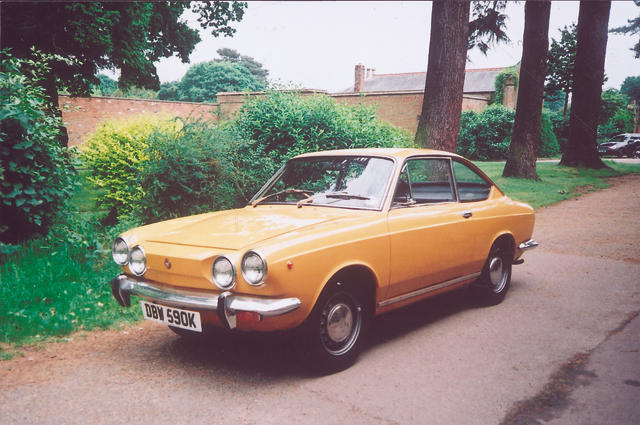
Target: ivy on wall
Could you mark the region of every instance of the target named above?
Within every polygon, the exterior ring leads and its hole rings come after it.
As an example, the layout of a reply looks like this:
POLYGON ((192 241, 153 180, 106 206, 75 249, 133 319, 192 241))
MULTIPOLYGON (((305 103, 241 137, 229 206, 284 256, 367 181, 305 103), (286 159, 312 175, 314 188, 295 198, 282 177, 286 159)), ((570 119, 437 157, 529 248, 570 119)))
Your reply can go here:
POLYGON ((517 89, 519 82, 518 78, 517 65, 507 68, 501 72, 496 76, 494 84, 495 86, 495 96, 494 103, 499 104, 504 104, 504 89, 507 82, 509 78, 513 78, 514 84, 516 89, 517 89))

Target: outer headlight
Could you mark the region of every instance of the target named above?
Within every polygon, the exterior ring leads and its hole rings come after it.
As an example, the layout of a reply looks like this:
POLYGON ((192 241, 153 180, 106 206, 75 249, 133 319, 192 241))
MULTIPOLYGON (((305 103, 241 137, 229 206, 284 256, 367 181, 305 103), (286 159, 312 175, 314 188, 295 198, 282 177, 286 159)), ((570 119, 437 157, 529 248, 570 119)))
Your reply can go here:
POLYGON ((257 286, 263 283, 267 273, 267 264, 263 257, 255 251, 249 251, 244 254, 242 261, 242 274, 245 280, 251 285, 257 286))
POLYGON ((136 275, 140 276, 144 274, 146 270, 146 256, 143 248, 139 246, 135 246, 131 251, 129 255, 129 269, 136 275))
POLYGON ((217 257, 213 264, 212 269, 212 274, 214 283, 221 289, 229 289, 233 286, 235 282, 236 272, 233 264, 230 259, 223 255, 217 257))
POLYGON ((116 264, 123 266, 128 263, 129 253, 129 246, 126 240, 121 237, 117 237, 114 241, 112 248, 112 257, 116 264))

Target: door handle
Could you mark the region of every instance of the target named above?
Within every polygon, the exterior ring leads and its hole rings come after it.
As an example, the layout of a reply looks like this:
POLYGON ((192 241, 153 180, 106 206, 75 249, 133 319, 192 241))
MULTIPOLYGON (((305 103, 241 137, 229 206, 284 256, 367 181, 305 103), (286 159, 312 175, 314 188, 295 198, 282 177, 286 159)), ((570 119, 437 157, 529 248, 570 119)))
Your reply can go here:
POLYGON ((470 218, 471 216, 472 218, 472 212, 470 211, 466 211, 462 213, 462 217, 466 219, 470 218))

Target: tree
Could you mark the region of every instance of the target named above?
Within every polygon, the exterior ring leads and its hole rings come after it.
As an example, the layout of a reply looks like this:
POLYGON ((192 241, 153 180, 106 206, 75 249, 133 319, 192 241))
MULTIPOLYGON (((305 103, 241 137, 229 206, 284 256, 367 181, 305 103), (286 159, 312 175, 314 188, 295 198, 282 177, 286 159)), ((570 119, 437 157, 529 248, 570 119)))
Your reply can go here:
POLYGON ((73 58, 74 62, 54 61, 50 64, 51 70, 43 82, 47 97, 53 106, 51 113, 59 113, 57 94, 59 88, 66 88, 72 95, 89 95, 91 84, 100 84, 96 76, 100 69, 120 69, 119 86, 124 89, 133 86, 157 90, 159 82, 154 64, 158 59, 176 54, 184 62, 188 62, 189 55, 200 40, 198 32, 188 27, 186 21, 179 19, 184 10, 190 8, 199 15, 200 26, 209 28, 214 36, 231 35, 236 31, 229 24, 242 19, 247 3, 237 2, 207 1, 191 5, 187 2, 83 2, 63 3, 35 2, 0 2, 2 48, 9 48, 16 57, 27 58, 31 56, 30 50, 33 46, 47 54, 55 54, 65 58, 73 58))
POLYGON ((536 163, 538 148, 540 144, 540 134, 543 96, 547 56, 549 18, 551 1, 527 1, 525 5, 525 25, 523 39, 523 50, 521 64, 521 68, 527 71, 521 73, 519 88, 519 100, 517 104, 513 135, 508 158, 503 171, 503 177, 521 177, 537 180, 536 163))
MULTIPOLYGON (((624 34, 630 33, 634 35, 640 33, 640 16, 628 20, 628 25, 611 29, 611 32, 615 33, 624 34)), ((635 58, 640 58, 640 41, 638 41, 631 50, 634 51, 635 58)), ((640 0, 634 0, 634 3, 638 6, 640 6, 640 0)))
POLYGON ((621 93, 625 94, 630 98, 636 100, 636 102, 640 102, 640 76, 628 76, 623 82, 620 89, 621 93))
POLYGON ((250 56, 245 56, 232 49, 226 48, 217 49, 217 53, 221 56, 221 59, 216 59, 216 61, 238 63, 245 66, 251 73, 262 88, 262 89, 266 89, 267 85, 268 85, 267 78, 269 71, 263 68, 263 65, 250 56))
POLYGON ((469 22, 470 1, 433 1, 432 8, 430 42, 424 100, 415 139, 417 145, 455 152, 459 128, 465 73, 465 64, 466 52, 477 46, 481 52, 486 53, 490 45, 502 41, 509 41, 504 29, 506 17, 502 12, 506 6, 506 1, 473 1, 472 21, 469 22))
POLYGON ((561 31, 561 36, 559 41, 553 39, 549 51, 548 58, 547 82, 545 89, 547 95, 547 99, 553 99, 557 92, 564 92, 564 103, 563 116, 566 116, 569 97, 573 88, 573 80, 575 64, 577 27, 574 23, 569 26, 565 26, 561 31))
POLYGON ((592 2, 582 0, 580 4, 578 24, 576 63, 575 64, 573 97, 570 118, 569 139, 564 151, 560 164, 568 166, 581 166, 589 168, 602 168, 606 167, 598 155, 596 143, 598 119, 602 88, 608 31, 608 24, 611 2, 607 1, 592 2))
POLYGON ((100 73, 97 77, 99 80, 99 85, 95 86, 92 86, 92 93, 101 96, 110 96, 116 91, 117 87, 117 82, 106 75, 100 73))
POLYGON ((464 73, 469 35, 469 1, 433 1, 432 8, 430 38, 427 71, 423 104, 415 139, 415 145, 455 152, 460 124, 460 119, 465 72, 464 73))
POLYGON ((265 89, 265 86, 260 84, 245 66, 239 63, 216 61, 212 61, 192 65, 182 79, 178 82, 167 83, 162 85, 159 95, 159 99, 198 102, 215 102, 217 93, 224 92, 256 91, 265 89))

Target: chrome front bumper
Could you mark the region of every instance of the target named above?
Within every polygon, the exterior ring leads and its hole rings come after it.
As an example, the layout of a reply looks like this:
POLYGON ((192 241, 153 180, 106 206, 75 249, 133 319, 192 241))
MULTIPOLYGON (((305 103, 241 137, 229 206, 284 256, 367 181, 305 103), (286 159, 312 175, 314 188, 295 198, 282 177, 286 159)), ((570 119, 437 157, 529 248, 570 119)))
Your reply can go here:
POLYGON ((298 298, 284 298, 274 299, 235 295, 228 291, 217 295, 193 290, 189 290, 166 287, 146 281, 132 278, 125 275, 120 275, 109 281, 114 298, 124 307, 130 307, 130 294, 141 296, 146 300, 168 306, 190 309, 215 311, 222 322, 228 328, 233 330, 236 326, 236 312, 241 311, 255 313, 266 317, 283 315, 295 310, 302 304, 298 298))

